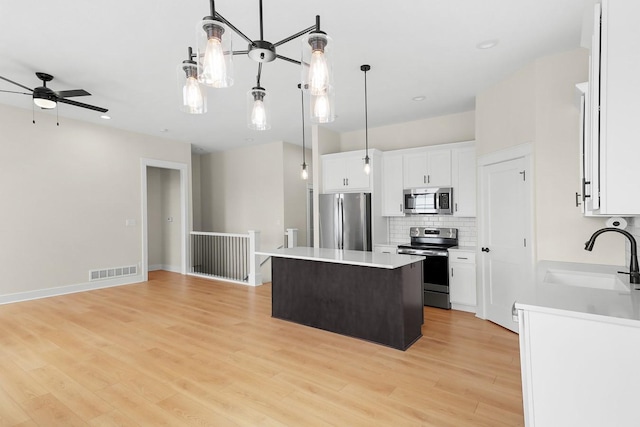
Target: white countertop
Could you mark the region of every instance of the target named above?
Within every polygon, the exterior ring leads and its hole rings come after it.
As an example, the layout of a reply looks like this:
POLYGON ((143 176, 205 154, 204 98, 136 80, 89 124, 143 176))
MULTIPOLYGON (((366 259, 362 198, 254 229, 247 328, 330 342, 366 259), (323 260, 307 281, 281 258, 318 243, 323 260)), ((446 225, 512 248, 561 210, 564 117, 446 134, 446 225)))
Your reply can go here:
POLYGON ((259 251, 255 253, 259 255, 306 260, 344 264, 354 265, 378 268, 393 269, 417 262, 423 261, 424 257, 420 256, 369 252, 365 251, 343 250, 303 247, 296 247, 292 248, 287 248, 275 249, 268 251, 259 251))
POLYGON ((471 252, 475 253, 477 249, 476 246, 455 246, 448 249, 456 251, 455 250, 463 252, 471 252))
POLYGON ((633 290, 629 283, 629 276, 624 274, 617 274, 618 271, 628 272, 628 267, 548 261, 540 261, 536 267, 534 288, 516 303, 516 308, 534 311, 551 313, 640 327, 640 290, 633 290), (544 280, 550 272, 586 272, 604 275, 616 275, 621 282, 615 289, 605 289, 583 286, 553 283, 549 283, 550 279, 544 280))

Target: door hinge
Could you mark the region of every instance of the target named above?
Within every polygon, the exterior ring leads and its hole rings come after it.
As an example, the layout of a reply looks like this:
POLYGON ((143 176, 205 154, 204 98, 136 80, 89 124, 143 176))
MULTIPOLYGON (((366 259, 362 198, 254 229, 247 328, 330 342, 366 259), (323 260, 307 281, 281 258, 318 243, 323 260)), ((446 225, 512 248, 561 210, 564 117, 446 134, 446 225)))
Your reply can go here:
POLYGON ((526 170, 524 170, 518 173, 521 174, 523 178, 523 181, 526 181, 526 170))

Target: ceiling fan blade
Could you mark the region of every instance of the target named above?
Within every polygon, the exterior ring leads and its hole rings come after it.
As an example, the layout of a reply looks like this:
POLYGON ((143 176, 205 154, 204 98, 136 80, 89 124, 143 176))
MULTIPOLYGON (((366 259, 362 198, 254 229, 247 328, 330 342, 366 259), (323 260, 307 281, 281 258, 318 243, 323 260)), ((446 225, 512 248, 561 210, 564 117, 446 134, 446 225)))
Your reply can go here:
POLYGON ((28 95, 33 95, 30 93, 14 91, 2 90, 0 90, 0 92, 7 93, 12 93, 28 95))
POLYGON ((19 83, 13 81, 4 77, 0 76, 0 79, 4 80, 8 82, 23 88, 29 91, 33 92, 33 89, 27 87, 19 83))
POLYGON ((90 93, 83 89, 75 89, 77 90, 72 90, 60 91, 56 92, 56 95, 60 98, 64 98, 82 96, 87 96, 91 95, 90 93))
POLYGON ((89 109, 105 113, 109 110, 104 108, 103 108, 83 103, 78 102, 63 98, 58 98, 57 100, 58 102, 67 104, 75 106, 89 109))

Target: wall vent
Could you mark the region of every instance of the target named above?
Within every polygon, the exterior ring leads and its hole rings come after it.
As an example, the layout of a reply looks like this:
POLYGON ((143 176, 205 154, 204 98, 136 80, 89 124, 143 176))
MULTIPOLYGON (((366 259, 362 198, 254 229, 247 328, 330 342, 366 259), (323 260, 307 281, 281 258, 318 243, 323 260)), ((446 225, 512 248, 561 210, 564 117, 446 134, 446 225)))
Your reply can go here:
POLYGON ((89 271, 89 277, 90 281, 102 280, 116 278, 118 277, 136 275, 138 271, 137 266, 128 266, 126 267, 119 267, 103 269, 89 271))

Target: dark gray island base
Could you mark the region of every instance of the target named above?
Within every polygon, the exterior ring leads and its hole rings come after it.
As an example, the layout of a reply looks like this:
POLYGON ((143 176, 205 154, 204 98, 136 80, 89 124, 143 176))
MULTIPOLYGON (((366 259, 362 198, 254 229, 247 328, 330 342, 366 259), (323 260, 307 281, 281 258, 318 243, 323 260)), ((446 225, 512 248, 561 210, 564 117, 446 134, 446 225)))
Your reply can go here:
POLYGON ((278 318, 385 345, 404 351, 421 337, 421 326, 423 322, 422 277, 421 258, 413 258, 412 262, 395 268, 359 265, 283 257, 272 253, 272 316, 278 318))

